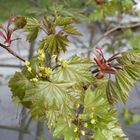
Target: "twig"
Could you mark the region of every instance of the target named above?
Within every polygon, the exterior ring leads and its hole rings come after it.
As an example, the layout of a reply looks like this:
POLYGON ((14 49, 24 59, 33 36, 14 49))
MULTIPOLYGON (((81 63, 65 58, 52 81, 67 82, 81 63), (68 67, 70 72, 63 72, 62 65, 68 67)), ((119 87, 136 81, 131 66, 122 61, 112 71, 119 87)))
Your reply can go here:
POLYGON ((0 67, 4 67, 17 68, 22 68, 22 66, 20 65, 8 64, 0 64, 0 67))
POLYGON ((25 62, 25 60, 17 54, 15 54, 17 53, 13 51, 13 50, 6 46, 0 43, 0 46, 6 50, 11 54, 22 61, 25 62))
POLYGON ((51 69, 54 70, 62 65, 59 65, 61 64, 57 65, 56 66, 51 69))
POLYGON ((134 23, 136 24, 126 25, 119 25, 107 31, 95 42, 93 47, 88 49, 88 51, 86 52, 93 50, 93 48, 96 48, 99 43, 106 37, 116 31, 119 30, 130 28, 135 28, 140 26, 140 23, 134 23))
POLYGON ((4 129, 14 131, 21 131, 19 132, 30 134, 30 132, 21 128, 10 126, 0 125, 0 129, 4 129))

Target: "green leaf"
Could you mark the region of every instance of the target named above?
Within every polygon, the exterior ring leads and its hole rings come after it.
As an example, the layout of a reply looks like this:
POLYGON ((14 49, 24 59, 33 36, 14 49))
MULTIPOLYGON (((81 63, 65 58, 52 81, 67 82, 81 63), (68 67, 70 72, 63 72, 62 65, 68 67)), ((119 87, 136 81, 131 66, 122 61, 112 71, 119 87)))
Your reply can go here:
POLYGON ((27 21, 25 17, 21 16, 16 16, 14 20, 14 23, 17 29, 18 28, 19 29, 24 27, 27 23, 27 21))
POLYGON ((24 99, 26 101, 34 100, 38 99, 38 100, 40 99, 44 101, 42 102, 46 107, 50 107, 55 106, 53 107, 61 108, 61 106, 63 106, 65 102, 64 98, 67 96, 66 92, 67 88, 75 84, 71 83, 59 83, 44 81, 40 81, 36 84, 35 88, 33 88, 29 89, 26 93, 26 95, 24 99))
POLYGON ((113 103, 118 101, 118 98, 120 100, 124 100, 125 98, 124 94, 121 93, 116 83, 117 82, 115 82, 111 80, 110 81, 109 79, 107 88, 106 92, 109 103, 113 104, 113 103))
POLYGON ((106 138, 106 137, 102 132, 100 129, 96 129, 98 130, 95 130, 95 132, 94 136, 93 136, 95 140, 108 140, 108 138, 106 138))
POLYGON ((94 113, 95 117, 96 115, 102 117, 102 114, 103 116, 105 112, 107 112, 109 105, 106 99, 105 100, 106 86, 107 82, 103 83, 105 84, 101 84, 103 85, 99 87, 94 90, 90 87, 89 86, 88 90, 86 90, 84 102, 84 112, 87 113, 94 113))
MULTIPOLYGON (((108 103, 105 95, 106 91, 107 81, 108 83, 107 79, 101 79, 103 80, 99 80, 98 85, 94 90, 93 87, 89 87, 87 91, 86 89, 84 104, 84 112, 83 112, 86 117, 87 115, 90 118, 95 120, 95 123, 91 126, 89 127, 92 127, 94 132, 93 138, 97 140, 114 140, 114 139, 118 140, 122 140, 126 139, 123 137, 125 136, 121 128, 118 126, 117 121, 116 114, 114 110, 108 103)), ((88 117, 87 117, 82 121, 88 120, 87 122, 89 121, 88 118, 88 117)))
POLYGON ((38 21, 34 18, 28 18, 27 21, 27 23, 25 27, 25 31, 28 32, 27 39, 30 43, 31 42, 36 39, 37 36, 39 31, 39 25, 38 21))
POLYGON ((57 25, 62 26, 72 24, 74 22, 72 18, 70 17, 57 17, 56 22, 55 20, 56 24, 57 25))
POLYGON ((69 113, 70 114, 74 111, 72 110, 75 105, 75 104, 79 104, 79 97, 80 99, 82 95, 83 94, 76 91, 78 90, 73 90, 74 94, 70 94, 73 93, 68 89, 73 88, 74 85, 75 87, 75 83, 70 83, 64 82, 66 83, 60 82, 54 82, 44 81, 40 81, 36 83, 34 88, 30 88, 30 89, 26 91, 26 94, 24 98, 24 101, 30 101, 32 102, 32 106, 31 111, 33 114, 31 115, 38 118, 40 116, 41 112, 43 113, 45 118, 47 119, 48 127, 50 128, 55 126, 56 121, 59 117, 61 114, 61 117, 67 118, 69 113), (77 97, 76 95, 78 95, 78 99, 77 97), (40 108, 40 112, 39 110, 40 108), (74 100, 71 100, 72 99, 74 100))
POLYGON ((119 93, 118 92, 117 85, 116 87, 114 81, 110 80, 109 79, 106 89, 106 95, 108 100, 110 104, 114 104, 114 102, 116 102, 119 96, 118 95, 119 93))
POLYGON ((131 65, 133 64, 124 66, 125 71, 126 71, 131 78, 136 81, 140 78, 140 66, 138 65, 131 65))
POLYGON ((135 80, 131 80, 133 79, 124 71, 120 71, 115 74, 115 75, 117 87, 119 88, 120 93, 122 101, 125 103, 128 96, 129 91, 130 92, 132 85, 133 87, 134 81, 135 80))
POLYGON ((57 138, 62 137, 60 136, 64 136, 64 139, 67 140, 75 140, 77 136, 77 135, 78 134, 74 133, 74 129, 77 127, 73 124, 72 123, 69 127, 68 123, 63 120, 58 120, 58 122, 54 131, 54 132, 53 136, 57 138))
POLYGON ((94 136, 95 140, 127 140, 129 139, 124 137, 126 137, 122 130, 116 123, 112 122, 108 123, 108 124, 106 129, 102 128, 99 128, 95 129, 95 133, 94 136))
POLYGON ((130 44, 134 50, 139 50, 140 48, 140 35, 135 35, 137 36, 132 37, 129 41, 130 44))
POLYGON ((134 65, 135 64, 140 65, 140 60, 139 62, 140 58, 140 51, 136 50, 129 50, 125 52, 123 52, 121 53, 121 57, 118 57, 117 60, 120 64, 124 65, 133 64, 134 65))
POLYGON ((96 8, 92 14, 91 13, 89 17, 90 21, 99 21, 103 19, 104 17, 104 10, 102 9, 99 10, 97 9, 96 8))
POLYGON ((72 35, 77 35, 81 36, 82 34, 78 32, 76 28, 72 25, 66 25, 68 26, 64 26, 63 30, 68 33, 72 35))
POLYGON ((41 48, 44 48, 47 53, 52 54, 59 54, 62 50, 64 53, 67 49, 66 48, 68 45, 69 39, 68 41, 67 36, 59 34, 53 34, 55 35, 50 35, 43 40, 41 46, 41 48))
POLYGON ((28 107, 32 104, 29 102, 24 102, 23 99, 24 99, 26 90, 27 90, 33 87, 33 84, 26 78, 22 72, 16 72, 14 76, 10 79, 9 84, 9 88, 10 86, 13 95, 13 99, 17 98, 19 101, 19 103, 21 103, 27 107, 28 107))
POLYGON ((86 82, 90 83, 89 82, 93 80, 91 72, 90 73, 89 69, 92 64, 92 61, 91 63, 90 59, 85 58, 77 56, 78 55, 75 55, 73 56, 67 60, 67 64, 64 68, 63 65, 57 68, 53 71, 53 76, 52 78, 56 80, 73 81, 78 82, 82 82, 82 83, 86 82))

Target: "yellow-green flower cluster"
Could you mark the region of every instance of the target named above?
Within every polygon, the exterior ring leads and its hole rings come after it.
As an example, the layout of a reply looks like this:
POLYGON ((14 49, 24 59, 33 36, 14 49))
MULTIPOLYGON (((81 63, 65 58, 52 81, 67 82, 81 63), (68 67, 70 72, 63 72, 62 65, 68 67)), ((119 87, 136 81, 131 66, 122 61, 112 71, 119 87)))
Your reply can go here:
POLYGON ((34 79, 30 79, 30 81, 34 82, 38 82, 38 79, 36 78, 32 78, 34 79))
POLYGON ((44 62, 45 58, 45 55, 43 50, 39 49, 38 52, 38 60, 42 62, 44 62))
MULTIPOLYGON (((25 65, 27 68, 28 72, 32 73, 32 69, 30 65, 30 62, 29 61, 25 61, 25 65)), ((33 82, 38 82, 38 80, 36 77, 31 79, 29 80, 33 82)))
POLYGON ((52 73, 52 69, 48 67, 46 67, 40 66, 39 69, 40 70, 39 75, 40 77, 44 76, 42 77, 49 77, 52 73))
POLYGON ((61 64, 63 68, 66 68, 68 66, 68 62, 62 58, 59 58, 58 60, 61 64))
MULTIPOLYGON (((82 130, 80 131, 81 135, 85 136, 85 132, 86 131, 82 130)), ((77 133, 78 132, 78 128, 77 126, 74 130, 74 133, 77 133)))
POLYGON ((25 65, 27 68, 27 70, 31 73, 32 70, 30 66, 30 62, 29 61, 25 61, 25 65))

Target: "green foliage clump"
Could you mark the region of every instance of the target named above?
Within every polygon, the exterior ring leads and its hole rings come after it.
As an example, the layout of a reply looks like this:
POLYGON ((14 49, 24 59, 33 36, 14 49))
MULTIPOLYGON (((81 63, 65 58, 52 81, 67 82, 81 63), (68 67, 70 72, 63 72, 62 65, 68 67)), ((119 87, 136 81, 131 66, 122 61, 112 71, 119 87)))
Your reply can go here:
POLYGON ((28 32, 27 39, 30 42, 34 40, 38 35, 39 31, 45 31, 46 35, 41 42, 38 51, 38 55, 30 60, 25 62, 25 66, 21 72, 16 72, 9 82, 9 86, 11 89, 14 100, 28 108, 31 112, 33 118, 46 121, 47 125, 50 130, 54 130, 53 135, 58 138, 64 136, 65 140, 95 139, 98 140, 122 140, 127 139, 117 121, 116 110, 113 105, 121 99, 125 104, 128 94, 135 82, 139 79, 140 73, 139 61, 140 53, 132 50, 126 51, 114 56, 107 60, 103 56, 101 50, 97 49, 102 58, 101 60, 94 56, 96 64, 90 59, 75 55, 67 59, 60 58, 60 52, 67 52, 68 43, 70 43, 69 36, 74 35, 81 35, 76 29, 73 24, 75 20, 71 17, 63 17, 56 15, 46 17, 41 20, 27 18, 27 23, 25 27, 25 31, 28 32), (91 67, 97 68, 96 72, 92 72, 91 67), (46 55, 49 55, 50 57, 46 59, 46 55))

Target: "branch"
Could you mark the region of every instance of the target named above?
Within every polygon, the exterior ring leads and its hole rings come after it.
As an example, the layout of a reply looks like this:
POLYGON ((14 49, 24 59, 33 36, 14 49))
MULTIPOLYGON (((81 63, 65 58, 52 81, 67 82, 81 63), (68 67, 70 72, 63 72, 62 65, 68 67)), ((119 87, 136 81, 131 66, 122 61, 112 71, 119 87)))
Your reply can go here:
POLYGON ((30 132, 21 128, 15 127, 10 126, 0 125, 0 129, 4 129, 14 131, 21 131, 23 133, 30 134, 30 132))
POLYGON ((0 64, 0 67, 4 67, 17 68, 22 68, 22 66, 20 65, 8 64, 0 64))
POLYGON ((17 54, 15 54, 17 53, 13 51, 13 50, 6 46, 0 43, 0 46, 6 50, 11 54, 22 61, 25 62, 25 60, 17 54))
POLYGON ((116 31, 119 30, 130 28, 135 28, 140 26, 140 23, 134 23, 136 24, 126 25, 128 26, 124 25, 119 25, 107 31, 95 42, 93 48, 91 48, 89 48, 87 52, 91 51, 92 50, 93 50, 94 47, 95 49, 99 43, 106 37, 116 31))

